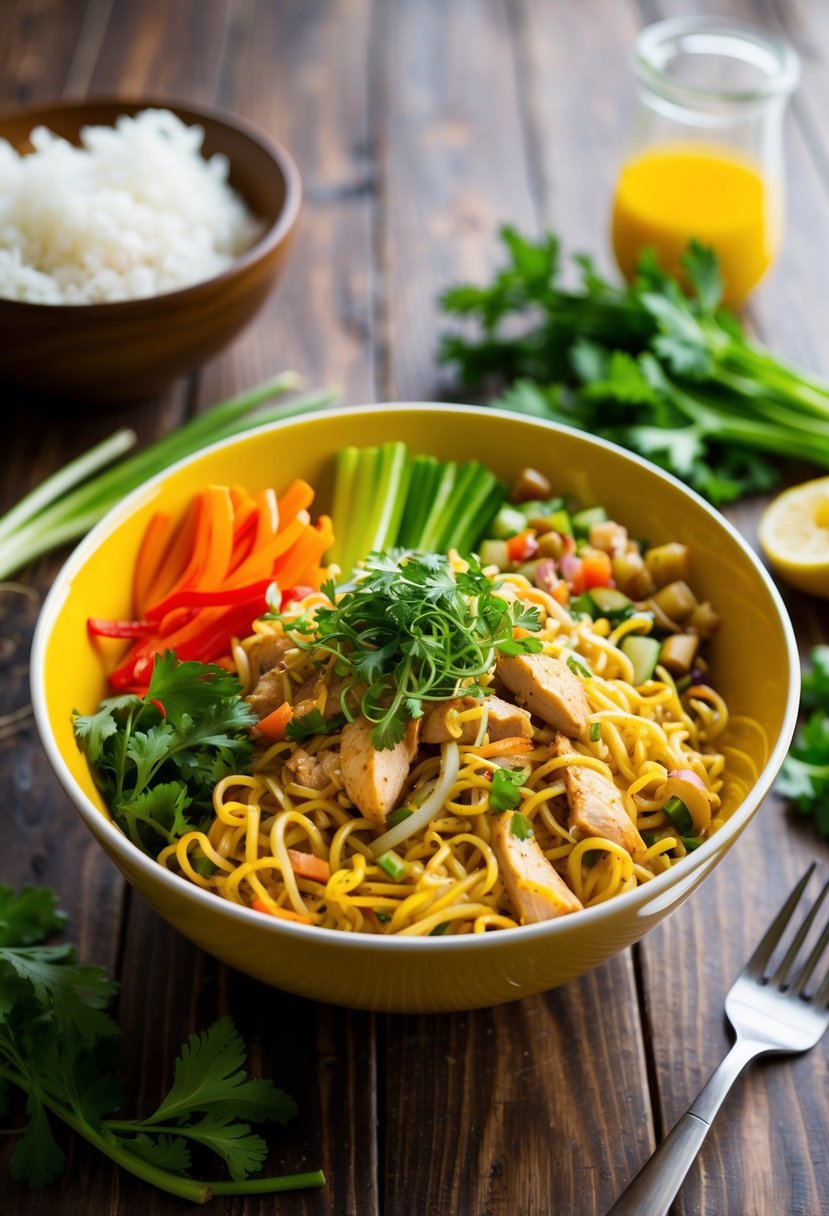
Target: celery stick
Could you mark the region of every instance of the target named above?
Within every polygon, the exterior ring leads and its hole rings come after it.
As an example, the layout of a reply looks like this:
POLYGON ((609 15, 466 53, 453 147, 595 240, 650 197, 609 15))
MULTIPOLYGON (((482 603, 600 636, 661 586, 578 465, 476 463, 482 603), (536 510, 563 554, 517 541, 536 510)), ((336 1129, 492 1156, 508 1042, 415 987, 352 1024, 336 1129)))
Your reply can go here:
POLYGON ((418 455, 411 460, 409 484, 396 544, 405 548, 417 548, 440 475, 441 464, 434 456, 418 455))
POLYGON ((355 489, 355 480, 359 459, 359 450, 353 445, 339 450, 336 460, 334 493, 332 512, 332 520, 334 528, 334 542, 328 556, 328 560, 342 567, 346 545, 345 538, 354 521, 350 518, 355 489))
POLYGON ((360 559, 366 556, 369 551, 372 507, 379 467, 380 451, 378 447, 359 449, 349 515, 345 531, 345 541, 341 556, 341 569, 346 578, 350 576, 360 559))
POLYGON ((454 543, 460 552, 465 553, 473 552, 482 539, 489 534, 489 526, 506 497, 506 486, 493 476, 486 493, 475 508, 474 515, 471 511, 454 543))
POLYGON ((438 551, 436 547, 440 534, 444 508, 451 494, 458 475, 458 466, 456 461, 450 461, 440 466, 440 476, 429 507, 427 518, 418 541, 415 547, 426 552, 434 552, 438 551))
POLYGON ((506 489, 488 469, 476 462, 472 462, 462 496, 453 499, 446 510, 446 526, 442 538, 442 552, 453 546, 462 552, 469 552, 481 535, 493 514, 492 508, 496 495, 500 502, 505 497, 506 489))
POLYGON ((372 549, 383 550, 392 547, 395 543, 400 521, 405 504, 410 474, 410 464, 406 445, 401 442, 387 443, 381 450, 381 477, 377 498, 380 508, 374 532, 372 549))

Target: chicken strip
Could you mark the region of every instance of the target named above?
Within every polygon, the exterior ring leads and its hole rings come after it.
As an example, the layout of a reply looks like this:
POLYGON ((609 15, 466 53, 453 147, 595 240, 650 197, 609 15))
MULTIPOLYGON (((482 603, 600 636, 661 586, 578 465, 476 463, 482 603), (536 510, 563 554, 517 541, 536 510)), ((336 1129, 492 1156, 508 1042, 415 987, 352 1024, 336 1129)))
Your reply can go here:
POLYGON ((364 817, 383 826, 389 813, 395 806, 403 788, 418 746, 419 721, 411 720, 408 724, 404 738, 391 749, 377 750, 371 740, 372 723, 361 717, 346 725, 342 730, 340 757, 342 777, 347 795, 364 817))
POLYGON ((331 751, 324 752, 321 757, 309 754, 301 747, 297 747, 285 764, 283 770, 283 779, 312 790, 321 790, 331 785, 340 768, 339 758, 331 751))
MULTIPOLYGON (((480 698, 467 696, 462 698, 452 698, 432 704, 426 711, 422 720, 421 741, 425 743, 437 744, 454 740, 463 745, 474 744, 480 725, 480 719, 471 719, 459 724, 462 731, 460 736, 453 735, 449 728, 449 713, 465 711, 483 703, 480 698)), ((532 726, 529 711, 491 695, 485 702, 487 709, 487 731, 492 742, 509 737, 532 738, 532 726)))
MULTIPOLYGON (((570 811, 568 826, 582 835, 605 838, 621 846, 636 861, 642 857, 647 847, 626 809, 620 792, 614 782, 596 770, 580 764, 573 764, 562 769, 570 811)), ((556 756, 578 755, 569 739, 558 733, 550 747, 556 756)))
POLYGON ((586 694, 579 678, 560 659, 541 653, 498 658, 496 673, 520 703, 549 725, 571 737, 578 738, 584 734, 590 712, 586 694))
POLYGON ((580 910, 583 906, 549 862, 533 836, 523 839, 513 833, 511 829, 514 811, 506 811, 496 817, 492 843, 499 865, 499 872, 518 916, 522 924, 536 923, 580 910))

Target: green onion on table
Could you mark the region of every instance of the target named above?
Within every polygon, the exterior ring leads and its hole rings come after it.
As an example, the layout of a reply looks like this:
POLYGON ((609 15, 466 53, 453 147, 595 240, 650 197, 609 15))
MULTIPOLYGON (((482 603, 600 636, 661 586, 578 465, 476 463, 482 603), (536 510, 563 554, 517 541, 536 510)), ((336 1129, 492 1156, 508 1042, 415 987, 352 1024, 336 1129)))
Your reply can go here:
POLYGON ((134 445, 137 437, 130 429, 121 429, 64 467, 23 498, 0 519, 0 579, 4 579, 39 556, 85 535, 107 512, 133 490, 164 469, 208 445, 254 427, 311 412, 329 405, 336 395, 327 389, 297 397, 290 402, 260 409, 266 402, 295 390, 301 380, 295 372, 286 371, 209 409, 139 452, 121 459, 134 445))

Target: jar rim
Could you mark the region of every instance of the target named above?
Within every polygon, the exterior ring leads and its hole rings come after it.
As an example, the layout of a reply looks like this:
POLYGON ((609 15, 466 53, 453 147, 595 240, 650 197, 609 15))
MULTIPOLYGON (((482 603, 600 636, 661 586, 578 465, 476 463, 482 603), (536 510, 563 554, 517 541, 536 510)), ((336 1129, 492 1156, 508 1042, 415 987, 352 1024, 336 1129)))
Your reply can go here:
MULTIPOLYGON (((794 92, 800 77, 800 59, 794 48, 787 42, 748 22, 705 16, 687 16, 666 19, 647 26, 637 35, 633 54, 634 68, 639 80, 677 103, 719 102, 725 105, 755 103, 794 92), (678 80, 666 66, 670 52, 684 49, 687 54, 700 53, 702 48, 692 45, 701 39, 707 41, 721 38, 723 44, 718 53, 756 66, 766 72, 766 78, 756 85, 732 89, 710 88, 678 80)), ((711 54, 711 46, 704 48, 711 54)))

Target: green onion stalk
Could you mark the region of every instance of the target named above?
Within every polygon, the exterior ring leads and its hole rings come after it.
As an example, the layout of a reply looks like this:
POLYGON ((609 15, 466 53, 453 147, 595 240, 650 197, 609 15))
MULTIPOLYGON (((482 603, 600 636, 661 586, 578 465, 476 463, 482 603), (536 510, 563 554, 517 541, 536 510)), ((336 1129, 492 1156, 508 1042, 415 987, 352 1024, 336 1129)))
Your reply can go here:
POLYGON ((135 432, 123 427, 44 481, 0 518, 0 581, 45 553, 83 536, 131 491, 171 465, 210 444, 275 421, 311 413, 330 404, 337 394, 327 389, 295 397, 292 401, 260 409, 266 403, 298 388, 300 376, 288 370, 211 408, 141 451, 125 456, 136 443, 135 432))

